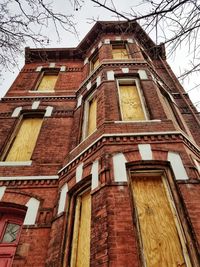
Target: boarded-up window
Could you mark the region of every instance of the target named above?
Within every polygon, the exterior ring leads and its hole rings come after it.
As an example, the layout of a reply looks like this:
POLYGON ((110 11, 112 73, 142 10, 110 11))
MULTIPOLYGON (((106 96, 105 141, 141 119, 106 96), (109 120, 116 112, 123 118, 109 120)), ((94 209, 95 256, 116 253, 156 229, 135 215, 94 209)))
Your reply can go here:
POLYGON ((87 135, 89 135, 93 133, 96 129, 97 109, 97 102, 96 98, 93 98, 93 99, 89 101, 88 112, 88 118, 87 131, 87 135))
POLYGON ((91 199, 90 192, 87 192, 82 195, 77 197, 75 211, 74 226, 72 244, 71 258, 70 267, 89 267, 90 265, 90 241, 91 219, 91 199))
POLYGON ((120 106, 121 110, 122 120, 127 121, 134 121, 145 120, 145 115, 144 110, 137 86, 133 82, 131 83, 126 83, 126 84, 120 81, 119 84, 119 90, 120 106))
POLYGON ((129 58, 127 49, 125 45, 123 44, 121 45, 112 45, 112 55, 113 59, 127 59, 129 58))
POLYGON ((50 74, 44 73, 44 74, 41 80, 37 89, 37 91, 54 91, 54 89, 58 76, 57 74, 50 74))
POLYGON ((177 214, 174 207, 175 207, 165 180, 164 177, 158 176, 132 176, 132 188, 138 223, 138 229, 140 233, 140 238, 143 257, 146 267, 160 266, 162 267, 169 266, 191 266, 190 260, 189 260, 185 243, 179 222, 177 214))
POLYGON ((16 135, 5 160, 8 161, 25 161, 30 160, 34 148, 37 140, 38 134, 39 134, 42 123, 42 118, 24 118, 16 135))
POLYGON ((98 54, 97 54, 92 58, 91 63, 91 71, 95 70, 99 65, 100 63, 98 54))

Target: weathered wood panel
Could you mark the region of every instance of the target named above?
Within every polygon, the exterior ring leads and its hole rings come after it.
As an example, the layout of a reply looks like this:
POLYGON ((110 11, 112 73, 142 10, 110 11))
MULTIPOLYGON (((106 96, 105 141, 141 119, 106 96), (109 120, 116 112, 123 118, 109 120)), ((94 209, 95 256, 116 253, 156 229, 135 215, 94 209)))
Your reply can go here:
POLYGON ((113 48, 112 51, 112 55, 113 59, 120 59, 118 60, 123 59, 128 59, 129 57, 127 51, 127 49, 125 48, 113 48))
POLYGON ((76 202, 75 212, 74 225, 73 234, 72 245, 71 256, 70 267, 74 267, 76 266, 77 254, 78 243, 79 231, 80 212, 81 202, 81 198, 79 197, 77 197, 76 202))
POLYGON ((125 120, 131 120, 135 121, 140 120, 144 120, 145 118, 144 112, 142 106, 137 88, 135 85, 119 85, 120 99, 121 109, 122 115, 122 119, 125 120))
POLYGON ((99 57, 95 58, 93 62, 93 66, 92 70, 96 69, 100 64, 99 58, 97 58, 99 57))
POLYGON ((143 250, 144 259, 147 267, 168 267, 187 266, 184 259, 182 246, 180 240, 175 221, 166 192, 163 182, 161 177, 150 177, 146 178, 142 177, 133 177, 132 188, 137 212, 139 229, 140 229, 141 239, 142 246, 143 250))
POLYGON ((89 135, 93 132, 95 131, 96 127, 97 107, 97 103, 96 99, 93 98, 89 103, 88 118, 88 128, 87 135, 89 135))
POLYGON ((23 119, 22 123, 13 143, 8 154, 6 158, 6 161, 26 161, 31 159, 32 153, 35 146, 42 123, 42 118, 26 118, 24 119, 23 119))
POLYGON ((81 197, 81 203, 79 231, 78 241, 77 256, 76 267, 89 267, 90 265, 90 240, 91 220, 91 197, 89 192, 88 192, 81 197))
POLYGON ((39 85, 37 90, 40 91, 54 91, 55 86, 58 76, 59 75, 44 75, 42 78, 42 79, 39 85))

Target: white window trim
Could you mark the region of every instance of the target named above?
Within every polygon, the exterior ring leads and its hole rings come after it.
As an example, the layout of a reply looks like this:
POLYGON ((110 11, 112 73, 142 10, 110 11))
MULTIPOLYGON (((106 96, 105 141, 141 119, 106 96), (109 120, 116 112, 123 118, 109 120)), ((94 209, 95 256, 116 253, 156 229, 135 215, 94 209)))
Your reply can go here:
MULTIPOLYGON (((139 95, 140 103, 141 101, 142 111, 143 109, 145 119, 140 121, 144 121, 149 120, 148 117, 148 115, 145 106, 145 100, 141 90, 141 85, 140 87, 139 79, 135 78, 120 78, 115 80, 117 80, 118 95, 119 99, 120 113, 122 120, 126 122, 123 117, 121 105, 121 99, 120 90, 119 86, 123 84, 126 85, 131 84, 136 85, 137 90, 139 95)), ((137 121, 138 123, 138 120, 137 121)))
POLYGON ((85 140, 87 138, 96 131, 97 128, 95 128, 95 130, 89 135, 87 135, 88 128, 88 124, 89 108, 89 104, 92 99, 93 99, 96 92, 96 89, 92 94, 91 93, 85 101, 84 108, 83 124, 82 131, 82 140, 85 140))

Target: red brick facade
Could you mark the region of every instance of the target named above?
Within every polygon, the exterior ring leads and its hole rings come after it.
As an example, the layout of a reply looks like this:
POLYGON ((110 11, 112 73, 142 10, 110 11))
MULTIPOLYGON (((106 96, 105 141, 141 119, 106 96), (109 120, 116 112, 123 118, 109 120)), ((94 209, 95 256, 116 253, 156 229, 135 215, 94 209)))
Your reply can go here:
POLYGON ((92 204, 91 213, 90 267, 143 267, 143 258, 141 249, 131 188, 131 173, 144 171, 150 172, 159 170, 166 174, 183 230, 192 266, 199 267, 200 237, 200 154, 199 115, 185 92, 172 72, 165 59, 164 47, 155 45, 137 24, 113 22, 98 22, 87 35, 77 48, 63 49, 26 49, 26 60, 23 68, 7 93, 0 103, 0 193, 2 205, 19 205, 27 209, 26 217, 22 227, 18 244, 12 263, 13 267, 45 267, 53 267, 70 266, 75 198, 80 192, 90 188, 92 204), (4 154, 20 119, 27 114, 34 116, 40 114, 43 118, 42 125, 30 162, 6 162, 4 154), (117 83, 116 79, 137 79, 141 91, 141 95, 147 119, 140 121, 122 121, 117 83), (96 131, 84 138, 85 111, 88 99, 92 94, 96 97, 97 105, 96 131), (54 70, 59 72, 54 92, 38 92, 36 88, 43 69, 47 72, 54 70), (125 43, 129 53, 129 59, 116 60, 112 59, 112 43, 125 43), (90 63, 95 53, 98 53, 100 64, 95 70, 90 71, 90 63), (29 214, 36 212, 35 217, 29 214), (121 171, 125 175, 120 178, 121 171), (66 185, 67 191, 63 191, 66 185))

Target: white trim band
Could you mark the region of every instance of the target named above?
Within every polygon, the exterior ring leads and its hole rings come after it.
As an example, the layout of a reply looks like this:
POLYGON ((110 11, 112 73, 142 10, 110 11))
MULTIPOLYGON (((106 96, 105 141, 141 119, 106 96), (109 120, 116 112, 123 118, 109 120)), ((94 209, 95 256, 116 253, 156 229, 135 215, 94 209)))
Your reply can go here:
POLYGON ((8 181, 23 180, 51 180, 56 179, 56 180, 60 177, 57 175, 53 175, 51 176, 11 176, 7 177, 3 176, 3 178, 1 175, 0 180, 1 181, 8 181))

